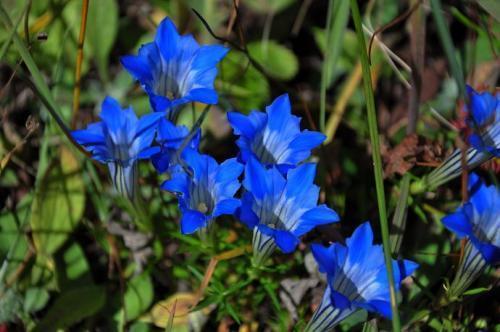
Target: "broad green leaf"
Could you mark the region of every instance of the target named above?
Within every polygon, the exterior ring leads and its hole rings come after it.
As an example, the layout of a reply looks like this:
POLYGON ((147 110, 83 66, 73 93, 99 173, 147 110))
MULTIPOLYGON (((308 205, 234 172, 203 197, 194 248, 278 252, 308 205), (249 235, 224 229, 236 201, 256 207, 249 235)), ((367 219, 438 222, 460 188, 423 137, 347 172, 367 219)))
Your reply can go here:
POLYGON ((103 307, 106 301, 106 294, 104 288, 97 286, 85 286, 70 290, 61 294, 55 301, 46 314, 43 319, 36 327, 34 331, 54 331, 60 329, 64 329, 78 322, 87 317, 93 316, 95 314, 103 307))
POLYGON ((97 1, 90 1, 87 23, 87 42, 96 60, 98 69, 102 79, 108 80, 108 61, 111 50, 115 42, 118 30, 118 5, 116 0, 101 0, 97 1))
MULTIPOLYGON (((264 103, 268 101, 269 95, 269 85, 267 79, 251 65, 245 55, 240 52, 232 51, 221 61, 219 79, 216 83, 221 95, 231 99, 231 101, 235 108, 242 112, 247 112, 253 109, 258 109, 262 107, 264 103)), ((221 97, 220 104, 224 107, 224 101, 221 97)))
POLYGON ((42 288, 36 287, 32 287, 27 290, 25 294, 23 306, 25 313, 30 313, 38 311, 44 308, 47 303, 49 299, 49 295, 48 291, 42 288))
POLYGON ((151 304, 154 296, 153 291, 153 287, 152 282, 150 276, 146 271, 140 275, 131 279, 128 283, 126 291, 124 295, 124 304, 127 321, 133 320, 147 310, 151 304))
POLYGON ((53 254, 64 242, 70 233, 76 226, 79 222, 82 216, 85 204, 85 192, 83 182, 81 177, 79 161, 75 157, 71 151, 62 146, 60 156, 60 161, 49 167, 37 190, 33 201, 31 217, 31 225, 33 234, 33 238, 37 251, 47 255, 53 254))
POLYGON ((55 264, 57 268, 57 279, 59 288, 63 290, 65 289, 69 289, 82 284, 92 284, 93 280, 90 273, 90 267, 84 252, 79 244, 75 242, 63 247, 64 250, 59 250, 54 257, 55 264))
POLYGON ((265 13, 277 13, 285 9, 295 2, 294 0, 245 0, 243 3, 255 11, 262 14, 265 13))
POLYGON ((290 80, 297 74, 299 67, 298 61, 294 53, 290 50, 274 41, 260 42, 261 41, 248 44, 248 51, 252 58, 259 63, 270 76, 280 80, 290 80))

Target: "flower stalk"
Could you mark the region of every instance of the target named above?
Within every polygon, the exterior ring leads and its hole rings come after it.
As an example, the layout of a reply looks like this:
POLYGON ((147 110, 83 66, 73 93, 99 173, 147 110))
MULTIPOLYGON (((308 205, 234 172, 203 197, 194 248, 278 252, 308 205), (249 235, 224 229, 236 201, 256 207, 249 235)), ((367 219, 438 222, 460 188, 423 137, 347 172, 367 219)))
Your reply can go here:
POLYGON ((367 104, 367 113, 371 144, 373 152, 372 154, 374 166, 375 181, 380 222, 383 244, 386 269, 389 283, 392 317, 392 325, 394 331, 400 331, 401 329, 397 303, 393 271, 391 260, 391 248, 386 208, 381 157, 375 106, 370 71, 370 66, 367 54, 363 31, 361 18, 357 2, 356 0, 351 0, 351 9, 361 54, 361 59, 364 91, 367 104))

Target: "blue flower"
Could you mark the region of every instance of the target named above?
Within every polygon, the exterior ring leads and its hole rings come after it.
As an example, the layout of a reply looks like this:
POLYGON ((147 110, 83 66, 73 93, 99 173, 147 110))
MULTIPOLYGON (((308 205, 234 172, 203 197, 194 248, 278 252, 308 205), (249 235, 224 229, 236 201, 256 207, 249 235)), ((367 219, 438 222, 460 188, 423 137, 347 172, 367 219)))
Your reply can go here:
POLYGON ((299 242, 300 237, 318 225, 326 224, 339 221, 337 213, 325 205, 317 205, 319 194, 319 187, 313 183, 315 177, 316 165, 311 163, 305 163, 288 171, 286 178, 274 167, 267 169, 258 161, 251 156, 245 167, 245 178, 243 184, 246 191, 243 195, 239 216, 240 220, 246 224, 249 228, 254 230, 253 246, 255 263, 260 264, 274 251, 276 245, 285 253, 292 253, 299 242))
POLYGON ((182 214, 181 223, 181 232, 184 234, 190 234, 200 229, 208 227, 217 216, 224 215, 232 215, 240 205, 240 201, 233 197, 240 187, 238 179, 243 170, 243 166, 237 162, 236 158, 229 159, 219 165, 213 158, 207 155, 199 154, 196 150, 188 149, 182 153, 185 169, 178 167, 179 171, 173 174, 171 179, 164 182, 161 187, 165 190, 178 194, 179 206, 182 214))
POLYGON ((87 129, 73 131, 72 135, 74 139, 92 154, 92 158, 107 165, 116 190, 133 200, 135 190, 135 183, 137 179, 136 160, 149 158, 156 150, 150 147, 153 140, 161 113, 147 114, 138 119, 132 108, 122 109, 116 100, 110 97, 106 97, 103 102, 100 117, 102 121, 88 125, 87 129))
POLYGON ((475 173, 470 173, 468 187, 470 195, 468 202, 459 207, 455 212, 447 216, 442 219, 443 224, 460 238, 468 238, 476 249, 481 253, 486 262, 494 265, 500 263, 500 190, 493 185, 489 186, 483 183, 475 173))
POLYGON ((288 95, 284 94, 276 99, 270 106, 266 107, 266 113, 257 111, 253 111, 247 116, 234 112, 228 112, 228 119, 232 127, 235 134, 240 136, 237 141, 241 154, 240 156, 243 162, 247 162, 252 156, 268 167, 272 165, 277 165, 282 171, 295 166, 309 157, 312 149, 318 146, 325 140, 326 136, 318 132, 310 131, 300 131, 300 118, 292 115, 290 103, 288 95))
POLYGON ((175 157, 179 154, 179 150, 183 144, 186 144, 185 149, 192 149, 197 150, 199 145, 201 132, 199 129, 192 138, 190 138, 189 142, 184 142, 184 140, 189 139, 189 129, 185 126, 175 126, 172 122, 165 118, 162 118, 159 123, 158 128, 158 132, 156 140, 160 145, 160 151, 151 156, 151 160, 154 166, 159 173, 164 173, 177 164, 175 157))
POLYGON ((213 85, 217 72, 216 64, 224 57, 228 49, 219 45, 200 46, 191 35, 180 36, 174 24, 169 18, 165 18, 159 25, 154 42, 145 44, 140 48, 137 56, 121 56, 121 62, 126 69, 142 86, 149 96, 153 109, 158 112, 169 111, 169 117, 174 119, 177 106, 191 102, 199 102, 207 104, 217 104, 218 97, 213 85))
POLYGON ((488 92, 478 93, 469 86, 467 86, 467 91, 469 98, 469 105, 470 109, 468 122, 474 131, 469 137, 469 142, 476 150, 483 152, 488 152, 496 157, 500 157, 500 93, 498 93, 494 96, 488 92))
MULTIPOLYGON (((481 93, 476 92, 469 86, 467 86, 467 91, 469 98, 469 106, 470 112, 468 113, 467 124, 471 131, 468 139, 470 146, 465 153, 465 160, 468 170, 475 168, 495 157, 500 157, 500 92, 494 96, 487 92, 481 93)), ((461 175, 463 171, 462 166, 462 149, 455 149, 455 151, 450 155, 421 182, 416 182, 412 187, 412 192, 421 192, 427 189, 433 189, 461 175)))
MULTIPOLYGON (((367 221, 358 227, 350 238, 346 239, 346 246, 336 243, 328 247, 316 244, 312 244, 312 252, 319 266, 319 271, 326 274, 328 285, 321 304, 314 314, 305 331, 328 331, 350 314, 359 309, 364 309, 368 311, 379 313, 385 317, 391 318, 390 296, 388 279, 384 261, 383 248, 379 245, 373 245, 373 234, 370 225, 367 221)), ((409 275, 419 266, 415 263, 407 260, 399 261, 393 260, 393 270, 396 289, 399 289, 402 280, 409 275)))

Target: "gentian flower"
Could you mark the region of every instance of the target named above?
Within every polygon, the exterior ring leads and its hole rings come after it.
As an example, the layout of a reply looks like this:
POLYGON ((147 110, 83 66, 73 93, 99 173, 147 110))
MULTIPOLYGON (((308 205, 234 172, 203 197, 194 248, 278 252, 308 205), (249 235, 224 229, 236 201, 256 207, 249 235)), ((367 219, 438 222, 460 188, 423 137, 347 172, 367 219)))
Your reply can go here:
POLYGON ((185 144, 184 149, 192 149, 197 150, 200 142, 201 131, 198 129, 192 138, 188 137, 190 133, 187 127, 182 125, 176 126, 172 122, 165 118, 159 120, 158 131, 156 139, 160 146, 159 151, 151 156, 151 160, 153 165, 159 173, 164 173, 177 164, 176 157, 180 157, 178 150, 185 144), (190 142, 183 142, 188 138, 190 142))
POLYGON ((447 216, 442 219, 443 225, 456 234, 458 238, 466 238, 469 240, 455 277, 448 291, 449 298, 455 298, 462 294, 482 273, 488 264, 493 265, 497 265, 500 261, 500 189, 492 185, 486 186, 476 174, 470 173, 468 187, 470 196, 468 201, 462 205, 453 213, 447 216))
POLYGON ((207 155, 200 154, 196 151, 191 149, 187 149, 182 154, 185 169, 178 166, 179 172, 173 174, 171 179, 164 182, 160 188, 178 194, 179 207, 182 214, 181 221, 181 232, 184 234, 190 234, 196 231, 209 227, 215 218, 221 215, 232 215, 240 205, 240 201, 233 197, 240 187, 238 179, 244 168, 235 158, 229 159, 219 165, 213 158, 207 155))
POLYGON ((500 157, 500 93, 498 93, 494 96, 487 92, 479 93, 477 92, 469 86, 467 86, 467 91, 469 98, 469 110, 468 125, 472 128, 472 132, 469 137, 469 142, 474 149, 483 152, 487 152, 496 157, 500 157))
MULTIPOLYGON (((326 273, 327 287, 321 303, 304 331, 329 331, 345 318, 359 309, 363 309, 380 314, 391 319, 390 293, 382 246, 373 244, 373 234, 370 225, 367 221, 358 227, 350 238, 346 239, 346 245, 335 243, 327 247, 317 244, 312 245, 312 253, 319 266, 319 272, 326 273)), ((399 261, 393 260, 392 264, 396 290, 400 288, 401 281, 409 275, 419 266, 415 263, 407 260, 399 261)))
POLYGON ((337 213, 325 205, 317 205, 320 188, 313 183, 315 177, 316 165, 311 163, 306 163, 288 171, 286 178, 274 167, 267 169, 258 161, 251 156, 245 167, 245 178, 243 184, 246 191, 243 195, 239 216, 240 220, 253 230, 253 241, 254 263, 260 265, 267 259, 277 246, 285 253, 292 253, 299 242, 300 237, 318 225, 331 223, 339 221, 337 213))
POLYGON ((136 160, 149 158, 155 149, 149 147, 153 140, 161 113, 147 114, 138 119, 131 107, 122 109, 117 101, 110 97, 106 97, 102 104, 100 116, 102 121, 88 125, 87 129, 72 131, 72 137, 88 151, 92 154, 92 158, 107 165, 115 188, 131 200, 134 198, 137 178, 136 160))
POLYGON ((470 173, 468 187, 470 194, 469 200, 461 206, 453 213, 447 216, 442 219, 443 224, 460 238, 468 238, 471 242, 482 254, 484 259, 491 264, 498 264, 500 261, 500 189, 493 185, 489 186, 485 185, 475 173, 470 173))
POLYGON ((285 174, 287 169, 295 166, 309 157, 312 149, 318 146, 325 140, 326 136, 318 132, 300 130, 300 118, 292 115, 290 101, 288 95, 284 94, 279 97, 270 105, 266 108, 266 112, 252 111, 248 116, 235 112, 228 112, 228 119, 233 129, 235 135, 240 136, 236 142, 240 149, 240 157, 243 162, 247 162, 251 157, 255 158, 267 167, 277 165, 285 174))
MULTIPOLYGON (((469 86, 467 86, 467 91, 469 98, 469 102, 466 122, 470 130, 470 134, 468 140, 470 146, 465 153, 465 158, 467 170, 471 170, 493 158, 500 156, 500 92, 494 96, 488 92, 480 93, 476 92, 469 86)), ((412 192, 418 192, 435 188, 461 175, 463 171, 462 168, 462 149, 457 149, 449 156, 421 182, 413 185, 412 192)))
POLYGON ((174 24, 169 18, 165 18, 159 25, 154 42, 145 44, 140 48, 137 56, 130 55, 121 57, 121 63, 130 74, 138 81, 149 96, 151 104, 154 110, 159 112, 168 111, 169 119, 175 119, 176 111, 180 105, 191 102, 198 102, 208 104, 217 104, 218 97, 213 85, 217 72, 216 64, 224 57, 228 49, 219 45, 200 46, 191 35, 180 36, 174 24))

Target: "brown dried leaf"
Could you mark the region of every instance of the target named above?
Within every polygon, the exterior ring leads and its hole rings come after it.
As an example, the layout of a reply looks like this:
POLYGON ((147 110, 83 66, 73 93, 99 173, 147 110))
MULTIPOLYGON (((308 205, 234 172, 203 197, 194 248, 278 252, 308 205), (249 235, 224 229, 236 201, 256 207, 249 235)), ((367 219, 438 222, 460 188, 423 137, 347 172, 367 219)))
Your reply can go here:
POLYGON ((414 165, 416 161, 415 156, 418 150, 418 138, 416 134, 412 134, 404 138, 402 142, 393 149, 386 150, 388 151, 384 153, 384 160, 385 164, 384 177, 389 177, 396 173, 402 175, 411 169, 414 165))

